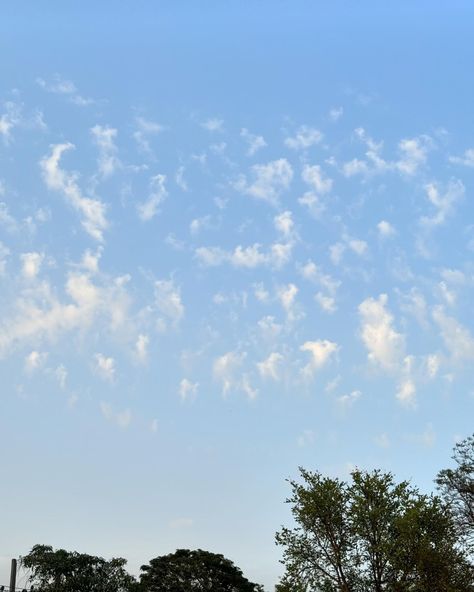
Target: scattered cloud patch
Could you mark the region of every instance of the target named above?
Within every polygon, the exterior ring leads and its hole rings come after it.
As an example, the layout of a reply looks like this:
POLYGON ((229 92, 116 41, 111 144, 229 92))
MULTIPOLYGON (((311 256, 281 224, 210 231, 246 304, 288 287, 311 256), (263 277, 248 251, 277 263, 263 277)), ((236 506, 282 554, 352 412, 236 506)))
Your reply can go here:
POLYGON ((282 192, 288 189, 293 178, 293 168, 285 157, 265 164, 261 164, 253 165, 251 169, 251 176, 254 181, 248 182, 245 176, 241 176, 233 186, 242 193, 266 202, 274 206, 278 205, 280 196, 282 192))
POLYGON ((376 299, 371 297, 366 299, 359 305, 358 309, 361 322, 361 338, 368 352, 368 358, 370 362, 379 366, 385 370, 392 371, 399 367, 402 358, 403 358, 405 346, 405 338, 401 333, 397 332, 394 326, 394 317, 387 308, 388 298, 386 294, 382 294, 376 299))
POLYGON ((267 144, 263 136, 250 133, 246 128, 242 128, 240 134, 240 135, 246 143, 248 147, 246 152, 247 156, 251 157, 255 155, 258 151, 267 146, 267 144))
POLYGON ((69 173, 60 167, 60 161, 64 153, 75 148, 73 144, 69 143, 52 145, 51 154, 41 159, 40 164, 44 180, 48 188, 63 194, 66 199, 71 206, 80 213, 83 219, 82 224, 87 233, 95 239, 101 242, 103 241, 103 233, 108 228, 108 223, 106 217, 106 205, 99 200, 84 196, 81 191, 77 182, 79 177, 77 173, 69 173))
POLYGON ((99 150, 98 167, 100 175, 104 178, 111 176, 121 164, 117 156, 118 151, 115 142, 117 135, 117 130, 107 126, 95 125, 91 130, 91 134, 99 150))
POLYGON ((293 137, 287 137, 284 142, 287 147, 293 150, 304 150, 320 143, 323 138, 323 134, 317 129, 304 125, 298 128, 298 129, 293 137))
POLYGON ((340 348, 336 343, 328 340, 318 340, 316 341, 308 341, 299 347, 301 351, 309 353, 311 357, 309 362, 302 370, 302 374, 305 378, 312 379, 315 373, 321 369, 330 362, 331 359, 336 355, 340 348))
POLYGON ((194 383, 187 379, 188 378, 183 378, 180 382, 178 390, 179 397, 183 402, 194 399, 197 396, 199 385, 198 381, 194 383))
POLYGON ((157 174, 151 178, 149 183, 150 191, 148 198, 145 202, 140 203, 137 207, 139 216, 142 221, 149 221, 157 215, 160 204, 164 201, 168 194, 165 186, 166 180, 166 176, 162 174, 157 174))
POLYGON ((94 355, 95 361, 95 372, 104 380, 110 383, 114 382, 116 371, 116 365, 115 360, 111 357, 107 357, 101 353, 98 353, 94 355))

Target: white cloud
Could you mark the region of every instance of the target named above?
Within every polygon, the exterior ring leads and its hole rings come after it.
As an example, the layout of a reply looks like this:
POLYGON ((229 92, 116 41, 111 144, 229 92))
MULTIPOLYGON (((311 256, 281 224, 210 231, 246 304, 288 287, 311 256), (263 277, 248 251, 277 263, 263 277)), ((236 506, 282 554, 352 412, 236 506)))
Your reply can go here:
POLYGON ((207 215, 202 217, 193 219, 190 224, 189 226, 191 234, 195 235, 202 231, 204 229, 205 229, 209 228, 210 224, 210 219, 211 219, 209 215, 207 215))
POLYGON ((377 225, 378 233, 379 231, 379 236, 382 238, 388 238, 393 237, 396 233, 395 229, 394 228, 389 222, 385 220, 381 220, 377 225))
POLYGON ((345 411, 351 408, 360 398, 362 394, 360 390, 355 390, 347 394, 337 397, 337 403, 340 408, 345 411))
POLYGON ((272 352, 266 359, 262 361, 257 363, 257 367, 261 377, 265 379, 271 379, 277 381, 280 379, 281 366, 283 362, 284 358, 280 353, 276 352, 272 352))
POLYGON ((177 171, 175 177, 175 181, 179 188, 184 191, 188 191, 188 186, 186 181, 184 177, 184 173, 185 169, 184 166, 180 166, 177 171))
POLYGON ((252 400, 256 398, 259 392, 257 388, 252 387, 247 374, 242 375, 241 385, 241 389, 247 396, 250 400, 252 400))
POLYGON ((185 309, 181 299, 181 293, 179 288, 175 286, 173 280, 159 280, 155 282, 155 304, 158 311, 164 317, 163 322, 168 321, 173 325, 177 325, 183 317, 185 312, 185 309))
POLYGON ((331 120, 331 121, 335 122, 339 120, 343 115, 343 107, 333 107, 329 112, 329 116, 331 120))
POLYGON ((328 340, 319 340, 315 341, 308 341, 299 347, 301 351, 309 352, 311 356, 310 362, 302 368, 302 375, 306 378, 312 378, 315 372, 323 368, 340 349, 336 343, 328 340))
POLYGON ((291 237, 294 227, 294 222, 292 216, 292 211, 287 210, 274 217, 274 223, 276 230, 282 234, 286 238, 291 237))
POLYGON ((296 297, 299 291, 298 287, 292 283, 288 284, 277 289, 277 296, 282 306, 285 310, 287 315, 287 319, 291 322, 299 319, 301 315, 298 311, 296 304, 296 297))
POLYGON ((399 366, 404 353, 405 343, 404 336, 396 331, 393 325, 393 316, 387 309, 388 298, 386 294, 381 294, 378 299, 368 298, 361 303, 358 308, 361 321, 361 337, 364 344, 368 351, 368 358, 370 362, 380 365, 385 370, 391 371, 396 370, 399 366))
POLYGON ((24 363, 26 371, 30 373, 43 367, 48 357, 48 352, 39 352, 34 350, 25 357, 25 361, 24 363))
POLYGON ((311 259, 306 264, 298 269, 303 277, 308 280, 318 284, 331 295, 334 295, 341 284, 340 281, 335 279, 328 274, 325 274, 311 259))
POLYGON ((101 201, 83 196, 77 182, 79 176, 75 173, 69 173, 60 168, 59 164, 63 153, 69 150, 74 149, 74 145, 70 143, 52 145, 51 156, 43 158, 40 162, 44 180, 49 188, 63 194, 74 209, 76 209, 83 217, 82 225, 89 234, 98 241, 103 241, 103 232, 108 227, 108 223, 106 219, 106 206, 101 201))
POLYGON ((86 270, 92 274, 97 274, 99 271, 99 262, 103 251, 99 248, 99 250, 94 253, 89 249, 84 252, 83 257, 81 262, 81 266, 86 270))
POLYGON ((366 145, 367 149, 365 153, 367 160, 360 160, 355 158, 343 165, 342 171, 345 176, 349 177, 360 174, 363 175, 382 173, 389 170, 393 167, 392 163, 386 162, 380 155, 383 146, 383 142, 377 143, 369 136, 367 134, 363 128, 357 128, 355 131, 355 135, 366 145))
POLYGON ((426 357, 424 364, 424 368, 426 376, 429 380, 434 379, 438 374, 441 366, 442 360, 440 354, 431 354, 426 357))
POLYGON ((441 296, 447 305, 452 306, 456 303, 457 298, 457 294, 454 290, 450 289, 445 281, 438 282, 438 288, 441 296))
POLYGON ((148 351, 149 341, 150 341, 148 336, 144 334, 139 334, 137 340, 135 344, 135 354, 138 361, 142 363, 146 362, 148 358, 148 351))
POLYGON ((270 295, 262 283, 258 283, 253 286, 254 290, 254 294, 257 300, 262 303, 267 303, 269 300, 270 295))
POLYGON ((291 260, 294 242, 288 242, 286 243, 273 243, 270 247, 270 252, 268 256, 268 261, 269 265, 277 269, 281 268, 287 264, 291 260))
POLYGON ((464 197, 465 189, 463 183, 459 180, 451 179, 443 193, 438 184, 432 183, 425 186, 426 193, 429 201, 434 208, 435 212, 430 216, 423 216, 421 219, 421 224, 429 228, 435 227, 443 224, 452 213, 456 204, 464 197))
POLYGON ((259 320, 257 324, 259 330, 262 336, 266 341, 273 342, 276 340, 281 333, 283 328, 281 324, 275 322, 275 317, 268 315, 259 320))
POLYGON ((240 378, 237 373, 240 369, 246 356, 246 352, 240 352, 230 351, 215 360, 213 366, 213 373, 214 379, 218 381, 221 385, 223 396, 227 395, 230 391, 239 388, 241 385, 240 378))
POLYGON ((14 127, 18 126, 21 120, 20 109, 15 103, 11 102, 7 102, 5 105, 6 110, 0 118, 0 136, 3 136, 4 143, 8 144, 11 139, 11 132, 14 127))
POLYGON ((350 161, 344 163, 342 170, 344 176, 350 177, 361 174, 361 175, 368 174, 369 170, 368 164, 364 161, 355 158, 350 161))
POLYGON ((180 398, 183 402, 189 399, 193 399, 197 396, 199 385, 198 381, 194 383, 187 379, 188 378, 183 378, 180 382, 178 392, 180 398))
POLYGON ((331 261, 334 265, 339 265, 342 260, 343 255, 347 247, 341 242, 337 242, 329 247, 329 254, 331 261))
POLYGON ((453 317, 447 315, 442 306, 438 306, 433 309, 433 317, 441 332, 441 336, 447 349, 454 360, 459 362, 471 360, 474 360, 474 339, 469 330, 453 317))
POLYGON ((117 130, 108 126, 95 125, 90 131, 99 150, 98 166, 100 174, 105 178, 113 174, 120 165, 120 161, 117 156, 117 148, 115 144, 115 139, 117 135, 117 130))
POLYGON ((414 382, 411 378, 407 378, 402 380, 400 384, 397 392, 396 397, 402 405, 409 407, 413 407, 415 405, 416 387, 414 382))
POLYGON ((422 293, 416 288, 412 288, 409 293, 401 295, 403 300, 401 306, 403 311, 409 313, 416 319, 420 326, 424 328, 428 327, 428 322, 427 318, 428 312, 428 307, 425 299, 422 293))
POLYGON ((323 195, 329 193, 332 189, 333 184, 333 180, 325 176, 320 166, 321 165, 305 165, 302 172, 302 179, 319 195, 323 195))
POLYGON ((293 177, 293 170, 289 162, 283 158, 264 164, 253 165, 251 169, 254 181, 249 184, 243 175, 235 184, 235 188, 243 193, 267 202, 274 206, 278 205, 280 194, 289 187, 293 177))
POLYGON ((135 121, 136 121, 136 126, 137 128, 133 134, 133 137, 142 151, 147 153, 151 153, 151 149, 149 141, 149 137, 161 133, 165 128, 161 125, 155 122, 146 119, 142 117, 137 117, 135 121))
POLYGON ((325 176, 320 166, 321 165, 306 165, 303 167, 302 178, 312 189, 297 200, 300 204, 308 208, 311 215, 318 219, 325 209, 325 205, 321 197, 332 191, 333 180, 325 176))
POLYGON ((416 403, 416 394, 417 390, 414 378, 414 372, 415 360, 414 356, 408 355, 402 359, 399 371, 399 382, 396 397, 400 404, 408 408, 416 409, 416 403))
POLYGON ((210 118, 201 123, 201 127, 205 129, 210 132, 223 132, 224 127, 223 129, 224 122, 222 119, 216 118, 210 118))
POLYGON ((314 128, 304 125, 297 130, 297 131, 294 137, 287 137, 284 142, 287 147, 291 149, 297 150, 301 150, 306 149, 321 142, 323 135, 320 131, 314 128))
POLYGON ((95 359, 95 371, 102 379, 107 381, 111 383, 114 382, 116 370, 116 366, 115 361, 112 357, 107 357, 100 353, 96 353, 94 357, 95 359))
POLYGON ((449 157, 449 161, 454 164, 458 164, 466 166, 471 168, 474 167, 474 149, 470 148, 465 151, 463 156, 461 157, 449 157))
POLYGON ((357 175, 368 176, 383 173, 390 171, 397 171, 404 175, 411 176, 415 175, 418 171, 420 167, 426 163, 429 150, 433 148, 433 140, 428 136, 424 135, 413 138, 406 138, 401 140, 398 145, 400 156, 399 160, 389 161, 382 158, 381 153, 383 146, 383 142, 376 143, 366 132, 362 127, 355 130, 355 134, 365 145, 367 149, 365 153, 366 160, 355 158, 343 164, 342 171, 346 177, 351 177, 357 175))
POLYGON ((247 155, 252 156, 259 150, 267 146, 267 144, 264 139, 262 135, 255 135, 249 132, 246 128, 241 128, 240 136, 244 139, 248 146, 247 155))
POLYGON ((342 259, 347 248, 360 257, 366 255, 368 251, 368 245, 366 241, 352 237, 346 234, 343 234, 342 238, 344 242, 337 242, 329 247, 329 254, 331 261, 334 265, 339 265, 342 261, 342 259))
POLYGON ((400 159, 396 163, 397 170, 406 175, 414 175, 422 165, 426 163, 428 151, 432 148, 433 144, 432 140, 427 136, 421 136, 416 138, 402 139, 399 143, 399 149, 402 155, 400 159))
POLYGON ((309 191, 304 193, 302 197, 298 198, 298 203, 303 206, 307 208, 311 216, 317 219, 321 216, 325 209, 325 205, 321 199, 313 191, 309 191))
POLYGON ((62 79, 59 75, 55 75, 51 81, 47 81, 41 78, 36 79, 37 84, 43 88, 47 92, 67 96, 70 101, 75 105, 84 107, 96 103, 93 99, 84 97, 80 95, 74 83, 68 80, 62 79))
POLYGON ((166 176, 161 174, 157 174, 150 179, 150 193, 148 199, 137 206, 139 216, 142 221, 150 221, 158 212, 159 206, 165 199, 168 194, 165 186, 166 176))
POLYGON ((102 413, 106 420, 117 425, 119 428, 126 429, 130 425, 132 418, 132 412, 128 409, 121 411, 116 412, 111 404, 104 402, 100 402, 99 406, 102 413))
POLYGON ((352 238, 348 238, 347 243, 350 249, 355 253, 360 256, 365 255, 368 249, 368 247, 366 241, 359 239, 352 238))
MULTIPOLYGON (((13 216, 9 212, 8 205, 4 202, 0 202, 0 224, 5 227, 8 232, 14 232, 17 228, 17 223, 13 216)), ((4 190, 0 191, 0 196, 3 196, 4 190)), ((3 185, 0 181, 0 189, 3 189, 3 185)))
POLYGON ((315 294, 315 299, 318 304, 323 311, 330 314, 334 313, 337 309, 336 303, 335 299, 331 296, 326 295, 320 291, 315 294))
POLYGON ((239 245, 235 249, 230 258, 231 263, 236 267, 253 268, 266 263, 267 258, 264 254, 260 252, 260 246, 257 242, 256 244, 244 248, 239 245))
POLYGON ((65 366, 61 364, 54 370, 54 375, 61 389, 65 389, 68 374, 67 370, 65 366))
POLYGON ((463 285, 466 281, 466 275, 461 271, 457 269, 452 269, 446 268, 441 271, 442 278, 448 283, 451 284, 463 285))
POLYGON ((20 256, 22 263, 22 273, 25 278, 30 279, 35 279, 39 272, 42 263, 44 258, 43 254, 35 252, 31 252, 29 253, 25 253, 20 256))
POLYGON ((407 440, 412 442, 425 448, 431 448, 434 446, 436 439, 436 434, 433 425, 429 422, 421 433, 409 436, 405 436, 407 440))
POLYGON ((30 286, 25 287, 18 295, 15 308, 8 318, 4 320, 0 328, 0 357, 10 349, 22 343, 29 343, 33 345, 45 339, 54 340, 67 333, 76 330, 86 332, 92 325, 100 322, 105 330, 116 331, 127 322, 129 300, 125 288, 124 278, 116 278, 96 285, 86 273, 70 273, 65 286, 66 300, 62 302, 47 281, 36 284, 33 291, 30 286))
POLYGON ((266 265, 277 268, 282 267, 290 260, 292 251, 293 244, 291 243, 275 243, 271 245, 269 251, 263 252, 259 243, 255 243, 246 247, 239 245, 232 251, 226 251, 219 247, 198 247, 195 251, 195 255, 201 264, 208 267, 215 267, 223 264, 228 263, 237 268, 246 268, 251 269, 266 265))

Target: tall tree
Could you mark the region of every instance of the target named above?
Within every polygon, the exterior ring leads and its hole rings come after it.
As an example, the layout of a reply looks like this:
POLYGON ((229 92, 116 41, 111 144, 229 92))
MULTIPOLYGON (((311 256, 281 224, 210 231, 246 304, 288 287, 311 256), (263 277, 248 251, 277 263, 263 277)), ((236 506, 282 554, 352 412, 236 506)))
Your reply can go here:
POLYGON ((445 504, 436 496, 424 496, 406 482, 395 483, 392 474, 376 471, 369 473, 354 471, 350 482, 324 477, 319 473, 300 469, 302 481, 290 481, 293 495, 286 501, 291 504, 296 527, 282 528, 276 535, 277 544, 283 547, 283 560, 286 570, 280 589, 300 589, 310 592, 413 592, 473 592, 472 575, 465 557, 458 547, 458 540, 454 521, 445 504))
POLYGON ((455 446, 452 457, 456 464, 455 468, 445 469, 439 472, 436 481, 442 495, 449 503, 454 513, 459 530, 461 535, 470 549, 471 553, 474 553, 474 434, 460 442, 455 446))
POLYGON ((137 590, 138 585, 135 579, 125 571, 126 560, 121 558, 115 558, 108 561, 102 558, 76 552, 69 552, 63 549, 53 550, 52 546, 40 545, 35 545, 27 556, 22 558, 21 562, 23 566, 32 571, 28 581, 42 592, 132 592, 137 590))
POLYGON ((249 582, 243 575, 240 569, 222 555, 209 552, 200 549, 196 550, 179 549, 174 553, 152 559, 148 565, 142 566, 141 584, 145 592, 263 592, 263 588, 256 584, 249 582))

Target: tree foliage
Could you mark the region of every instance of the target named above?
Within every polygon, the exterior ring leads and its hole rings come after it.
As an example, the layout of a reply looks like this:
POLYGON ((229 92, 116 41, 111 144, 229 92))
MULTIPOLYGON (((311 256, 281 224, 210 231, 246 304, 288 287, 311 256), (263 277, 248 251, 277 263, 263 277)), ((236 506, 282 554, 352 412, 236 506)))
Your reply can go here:
POLYGON ((286 570, 280 589, 326 592, 434 592, 465 592, 474 590, 470 568, 458 545, 458 537, 453 519, 445 504, 438 497, 422 495, 407 482, 395 483, 392 475, 376 471, 369 473, 354 471, 350 482, 324 477, 319 473, 300 469, 302 482, 290 481, 293 495, 286 501, 291 504, 296 527, 282 528, 276 535, 277 544, 283 547, 283 560, 286 570))
POLYGON ((174 553, 152 559, 149 564, 142 566, 141 584, 145 592, 255 592, 264 591, 261 587, 248 581, 243 575, 240 569, 222 555, 209 552, 200 549, 196 550, 179 549, 174 553))
POLYGON ((22 565, 31 571, 29 582, 42 592, 131 592, 137 590, 138 585, 135 579, 125 571, 126 560, 121 558, 115 558, 108 561, 102 558, 76 552, 71 552, 61 549, 54 551, 51 546, 41 545, 35 545, 27 556, 21 558, 22 565))
POLYGON ((456 445, 452 457, 456 464, 454 469, 445 469, 439 472, 436 481, 441 493, 449 504, 455 516, 460 535, 469 547, 471 552, 474 552, 474 434, 456 445))

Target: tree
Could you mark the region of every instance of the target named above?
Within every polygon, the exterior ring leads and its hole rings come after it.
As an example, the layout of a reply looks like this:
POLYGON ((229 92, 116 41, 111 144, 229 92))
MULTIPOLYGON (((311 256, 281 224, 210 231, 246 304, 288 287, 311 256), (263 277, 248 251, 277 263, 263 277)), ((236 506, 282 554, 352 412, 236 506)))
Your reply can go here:
POLYGON ((296 525, 293 529, 283 528, 276 534, 276 542, 283 547, 283 563, 287 569, 280 586, 281 590, 301 590, 305 592, 465 592, 474 590, 470 568, 458 545, 458 538, 453 518, 446 505, 438 497, 422 495, 407 482, 395 483, 392 474, 376 471, 369 473, 354 470, 350 482, 324 477, 319 473, 300 469, 302 482, 290 481, 293 495, 286 501, 292 505, 292 512, 296 525))
POLYGON ((149 564, 142 566, 141 584, 144 592, 263 592, 263 587, 248 581, 243 575, 240 569, 222 555, 209 552, 200 549, 196 550, 179 549, 174 553, 152 559, 149 564))
POLYGON ((441 493, 450 506, 455 516, 459 532, 472 552, 474 552, 474 434, 455 446, 452 457, 456 464, 455 469, 445 469, 439 472, 436 481, 441 493))
POLYGON ((126 560, 121 558, 115 558, 108 561, 102 558, 76 552, 70 552, 60 549, 54 551, 51 546, 41 545, 35 545, 27 556, 22 558, 21 562, 24 567, 30 570, 29 583, 42 592, 131 592, 138 589, 136 580, 125 571, 126 560))

